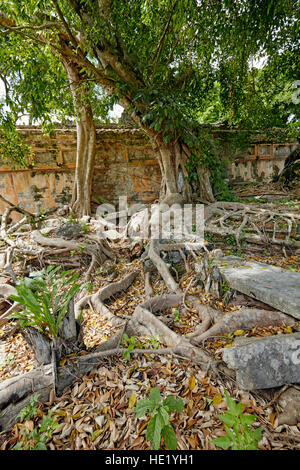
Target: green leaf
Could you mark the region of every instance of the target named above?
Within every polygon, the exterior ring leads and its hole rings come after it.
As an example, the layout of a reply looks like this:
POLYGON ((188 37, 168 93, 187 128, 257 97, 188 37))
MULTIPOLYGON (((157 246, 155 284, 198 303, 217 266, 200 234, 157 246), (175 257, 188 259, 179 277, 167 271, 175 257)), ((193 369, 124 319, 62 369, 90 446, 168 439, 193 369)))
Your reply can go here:
POLYGON ((161 436, 161 432, 163 425, 163 424, 159 415, 155 414, 150 420, 147 427, 146 436, 146 440, 148 440, 152 442, 152 446, 153 450, 157 450, 160 448, 161 436))
POLYGON ((223 450, 227 450, 231 445, 232 444, 230 438, 226 436, 222 436, 222 437, 217 438, 212 441, 214 445, 223 449, 223 450))
POLYGON ((177 440, 175 432, 171 424, 168 424, 162 428, 162 436, 164 441, 166 445, 169 450, 176 450, 177 448, 177 440))
POLYGON ((160 406, 158 412, 159 416, 160 415, 162 422, 166 425, 170 424, 169 423, 169 414, 167 410, 162 406, 160 406))
POLYGON ((150 389, 149 397, 150 401, 157 405, 161 403, 161 395, 159 389, 157 387, 150 389))
POLYGON ((230 427, 234 426, 233 425, 238 423, 238 422, 237 418, 233 415, 227 412, 222 415, 218 415, 218 416, 224 423, 230 427))
POLYGON ((151 401, 146 399, 142 399, 144 400, 139 400, 134 410, 136 413, 137 418, 141 418, 141 417, 145 416, 145 415, 147 411, 152 409, 153 405, 151 401))
POLYGON ((180 413, 184 410, 184 404, 183 399, 172 396, 170 396, 163 400, 163 405, 168 408, 168 412, 172 412, 176 410, 179 414, 180 413))
POLYGON ((259 441, 261 438, 262 433, 262 429, 260 428, 258 428, 254 430, 253 435, 254 439, 257 441, 259 441))
POLYGON ((235 434, 229 427, 225 426, 226 431, 228 436, 232 442, 234 442, 236 437, 235 438, 235 434))
POLYGON ((126 351, 124 351, 123 355, 124 359, 129 360, 130 358, 130 353, 127 349, 126 351))
POLYGON ((243 424, 252 425, 253 423, 257 418, 255 415, 245 415, 241 416, 241 423, 243 424))
POLYGON ((228 408, 233 415, 238 416, 242 411, 242 404, 240 403, 237 404, 229 395, 228 392, 225 391, 225 395, 228 408))

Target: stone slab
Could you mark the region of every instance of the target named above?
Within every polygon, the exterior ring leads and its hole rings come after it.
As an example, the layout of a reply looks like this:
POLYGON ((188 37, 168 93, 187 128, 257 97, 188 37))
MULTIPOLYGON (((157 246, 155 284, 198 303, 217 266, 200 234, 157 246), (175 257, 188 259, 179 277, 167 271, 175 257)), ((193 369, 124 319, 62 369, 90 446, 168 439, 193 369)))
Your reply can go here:
POLYGON ((236 371, 236 379, 239 387, 246 390, 263 389, 271 388, 281 386, 287 383, 300 384, 300 333, 278 335, 260 338, 241 338, 235 341, 235 347, 223 348, 223 359, 228 367, 236 371))
POLYGON ((269 305, 280 311, 290 315, 299 320, 300 320, 300 273, 288 270, 262 263, 246 260, 239 257, 229 256, 217 259, 214 263, 220 271, 224 279, 231 288, 269 305))

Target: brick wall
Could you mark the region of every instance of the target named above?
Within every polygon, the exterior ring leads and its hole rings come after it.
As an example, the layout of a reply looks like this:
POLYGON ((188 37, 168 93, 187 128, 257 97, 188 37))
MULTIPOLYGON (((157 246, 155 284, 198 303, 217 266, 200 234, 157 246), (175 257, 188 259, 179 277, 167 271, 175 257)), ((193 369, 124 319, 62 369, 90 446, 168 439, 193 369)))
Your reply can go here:
MULTIPOLYGON (((0 158, 0 193, 15 204, 19 204, 30 211, 54 207, 58 203, 67 203, 70 199, 73 185, 76 154, 76 130, 72 128, 68 129, 57 129, 48 136, 42 135, 39 128, 23 128, 19 131, 24 135, 27 143, 31 145, 34 155, 34 166, 30 169, 13 169, 4 164, 0 158)), ((92 193, 94 202, 106 200, 114 203, 118 201, 119 196, 127 195, 129 202, 150 202, 156 199, 160 189, 160 172, 156 157, 150 143, 141 131, 131 128, 103 127, 97 128, 97 140, 92 193)), ((5 205, 0 199, 0 212, 4 210, 5 205)))
MULTIPOLYGON (((31 127, 20 129, 26 140, 32 147, 34 155, 34 167, 30 169, 13 169, 7 166, 0 160, 0 193, 12 202, 32 211, 53 207, 60 203, 67 203, 70 199, 73 186, 76 151, 76 132, 74 128, 57 129, 48 136, 42 135, 40 129, 31 127)), ((158 197, 160 185, 160 172, 155 153, 145 135, 140 130, 129 128, 113 126, 103 126, 97 128, 97 144, 93 183, 93 199, 96 203, 106 199, 113 203, 117 202, 119 196, 127 195, 129 202, 152 202, 158 197)), ((224 140, 224 155, 228 157, 231 162, 228 169, 230 179, 234 181, 241 181, 270 180, 273 174, 281 170, 284 164, 284 160, 297 143, 273 143, 258 135, 252 138, 248 149, 231 155, 226 145, 227 137, 231 131, 221 130, 216 130, 216 134, 224 140)), ((0 199, 0 214, 6 206, 0 199)))

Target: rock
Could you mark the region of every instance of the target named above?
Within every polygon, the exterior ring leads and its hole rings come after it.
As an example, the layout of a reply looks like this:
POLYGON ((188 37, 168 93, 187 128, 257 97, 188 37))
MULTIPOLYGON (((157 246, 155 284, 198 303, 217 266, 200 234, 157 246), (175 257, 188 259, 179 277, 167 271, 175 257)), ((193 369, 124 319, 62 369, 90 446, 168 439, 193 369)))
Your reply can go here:
POLYGON ((278 423, 279 425, 283 424, 287 424, 293 426, 300 422, 300 391, 293 387, 292 387, 282 393, 277 400, 279 404, 284 410, 278 417, 278 423))
POLYGON ((208 255, 210 259, 218 259, 223 257, 224 255, 221 249, 217 248, 218 249, 212 249, 214 250, 210 251, 208 255))
MULTIPOLYGON (((182 262, 183 260, 181 255, 179 251, 175 249, 176 250, 169 250, 169 249, 165 251, 162 249, 160 251, 160 255, 164 260, 165 262, 174 264, 178 264, 182 262)), ((176 244, 176 240, 174 240, 174 236, 171 236, 170 239, 160 239, 159 241, 160 245, 168 244, 170 246, 174 241, 176 244)), ((186 257, 188 254, 187 250, 183 248, 183 252, 186 257)))
POLYGON ((222 277, 231 289, 236 290, 253 298, 261 301, 280 311, 288 314, 299 320, 300 318, 300 273, 287 270, 266 264, 247 260, 237 257, 229 256, 215 260, 214 264, 220 270, 222 277))
POLYGON ((178 264, 182 262, 182 258, 179 251, 171 250, 173 251, 161 251, 161 256, 164 260, 165 262, 174 264, 178 264))
POLYGON ((84 216, 80 219, 80 223, 81 222, 86 224, 90 222, 91 217, 87 215, 85 216, 84 216))
POLYGON ((56 232, 56 235, 63 238, 68 239, 75 239, 81 237, 84 233, 82 229, 81 225, 73 222, 69 223, 67 223, 60 226, 56 232))
POLYGON ((55 218, 51 218, 44 221, 43 228, 40 230, 43 235, 45 235, 51 232, 52 231, 56 230, 60 227, 61 223, 59 219, 55 218))
POLYGON ((68 214, 69 210, 69 206, 67 205, 63 205, 65 206, 60 207, 56 212, 58 216, 63 216, 67 214, 68 214))
POLYGON ((235 340, 235 347, 223 348, 223 359, 228 367, 236 371, 236 379, 239 387, 246 390, 265 389, 284 385, 286 382, 295 384, 300 383, 300 332, 291 334, 272 336, 260 338, 241 338, 235 340))

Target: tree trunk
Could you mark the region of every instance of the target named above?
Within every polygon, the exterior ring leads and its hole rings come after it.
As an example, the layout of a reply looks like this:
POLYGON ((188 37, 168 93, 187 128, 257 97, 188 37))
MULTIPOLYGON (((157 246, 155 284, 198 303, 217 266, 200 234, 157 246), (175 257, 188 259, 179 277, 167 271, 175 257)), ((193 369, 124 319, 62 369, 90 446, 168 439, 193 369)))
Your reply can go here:
POLYGON ((71 205, 71 211, 80 217, 86 215, 90 215, 90 205, 92 185, 93 170, 96 144, 96 131, 92 111, 87 92, 86 86, 80 76, 79 67, 75 64, 67 60, 63 60, 64 66, 68 75, 73 98, 74 107, 77 118, 77 147, 76 160, 75 177, 71 205))
MULTIPOLYGON (((189 175, 186 166, 187 159, 191 152, 186 147, 177 142, 165 145, 161 137, 157 137, 155 140, 154 148, 157 153, 162 177, 160 195, 161 202, 171 205, 175 203, 187 203, 192 201, 192 196, 197 196, 204 202, 214 202, 214 198, 209 177, 209 171, 203 166, 199 166, 197 170, 198 180, 192 183, 189 180, 189 175)), ((154 142, 153 135, 151 135, 151 141, 154 142)))

